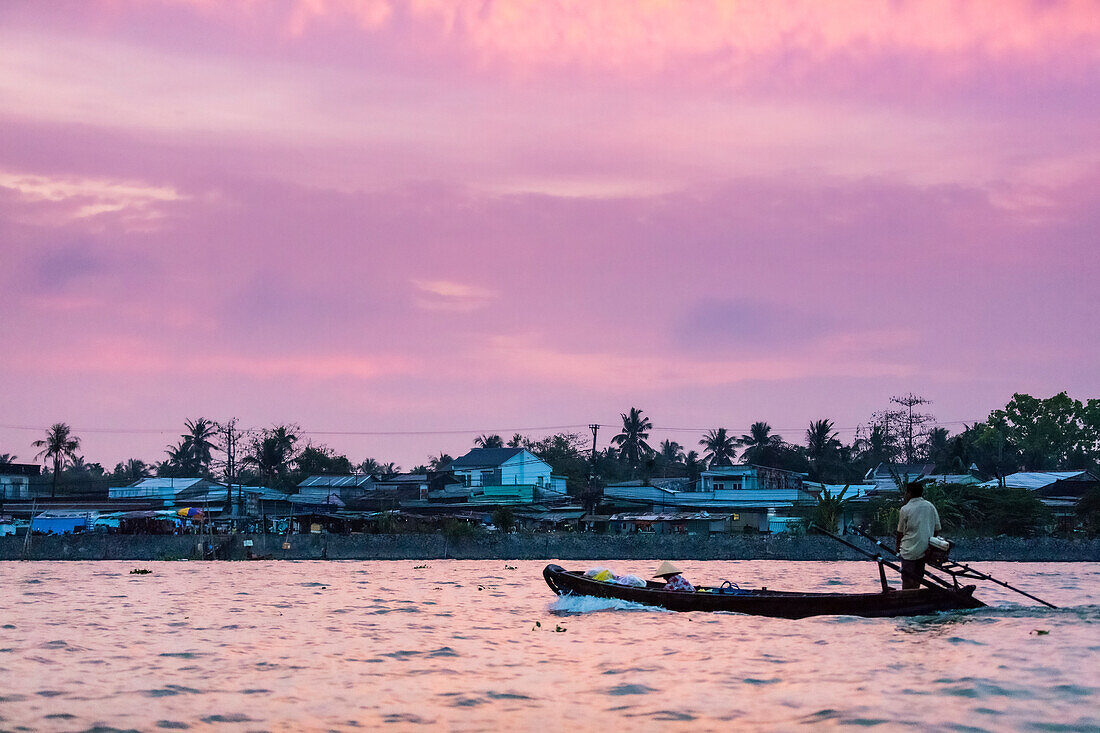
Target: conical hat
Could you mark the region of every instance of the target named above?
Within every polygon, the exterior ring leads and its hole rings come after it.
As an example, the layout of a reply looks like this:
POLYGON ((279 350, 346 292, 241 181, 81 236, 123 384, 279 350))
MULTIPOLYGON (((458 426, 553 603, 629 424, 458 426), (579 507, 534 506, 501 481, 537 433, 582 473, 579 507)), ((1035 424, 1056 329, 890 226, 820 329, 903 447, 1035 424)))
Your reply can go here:
POLYGON ((678 574, 682 572, 671 563, 665 560, 658 568, 653 577, 665 577, 678 574))

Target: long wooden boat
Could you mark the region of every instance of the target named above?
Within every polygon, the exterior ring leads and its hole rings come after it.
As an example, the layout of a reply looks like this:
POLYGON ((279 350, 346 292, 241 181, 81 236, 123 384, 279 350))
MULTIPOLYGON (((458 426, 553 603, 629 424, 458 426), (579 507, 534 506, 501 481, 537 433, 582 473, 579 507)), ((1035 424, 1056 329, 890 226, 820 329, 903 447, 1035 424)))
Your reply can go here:
POLYGON ((761 589, 724 589, 708 587, 699 588, 693 593, 664 590, 664 584, 648 581, 645 588, 619 585, 612 582, 597 581, 584 576, 583 571, 567 571, 555 564, 550 564, 542 571, 546 583, 558 595, 588 596, 617 599, 677 611, 725 611, 752 615, 793 619, 824 615, 847 615, 869 617, 890 617, 923 615, 942 611, 977 608, 986 605, 973 597, 974 585, 953 588, 925 587, 907 590, 889 590, 873 593, 841 593, 789 592, 761 589))

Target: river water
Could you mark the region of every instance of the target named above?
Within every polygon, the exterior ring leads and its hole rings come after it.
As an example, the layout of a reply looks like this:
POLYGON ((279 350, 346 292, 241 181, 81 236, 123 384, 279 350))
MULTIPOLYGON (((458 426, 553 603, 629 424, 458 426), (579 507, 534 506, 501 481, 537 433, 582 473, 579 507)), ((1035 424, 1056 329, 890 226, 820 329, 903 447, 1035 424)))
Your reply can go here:
MULTIPOLYGON (((687 730, 776 730, 860 726, 930 730, 1099 730, 1100 719, 1100 563, 981 565, 1064 608, 1050 611, 987 583, 978 595, 994 608, 907 619, 818 618, 783 621, 728 614, 678 614, 593 599, 556 599, 541 579, 542 562, 460 561, 272 562, 0 562, 0 730, 320 730, 361 728, 687 730)), ((878 577, 871 562, 679 562, 688 579, 795 590, 874 591, 878 577)), ((602 562, 602 567, 648 575, 657 562, 602 562)))

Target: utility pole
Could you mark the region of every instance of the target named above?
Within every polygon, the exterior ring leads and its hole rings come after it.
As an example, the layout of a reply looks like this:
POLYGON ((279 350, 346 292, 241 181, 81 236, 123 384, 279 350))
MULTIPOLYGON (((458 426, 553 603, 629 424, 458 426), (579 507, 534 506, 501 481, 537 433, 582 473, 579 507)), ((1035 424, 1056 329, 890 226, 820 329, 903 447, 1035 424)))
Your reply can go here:
MULTIPOLYGON (((227 507, 232 508, 233 502, 233 489, 237 472, 237 452, 240 435, 236 428, 237 418, 233 417, 225 423, 218 425, 224 436, 223 450, 226 454, 226 462, 225 473, 227 481, 227 507)), ((238 487, 237 503, 239 508, 243 505, 242 498, 243 489, 238 487)))
POLYGON ((593 512, 597 504, 596 473, 597 439, 599 424, 591 424, 587 427, 592 431, 593 439, 590 462, 590 466, 588 483, 583 495, 583 503, 586 509, 593 512))

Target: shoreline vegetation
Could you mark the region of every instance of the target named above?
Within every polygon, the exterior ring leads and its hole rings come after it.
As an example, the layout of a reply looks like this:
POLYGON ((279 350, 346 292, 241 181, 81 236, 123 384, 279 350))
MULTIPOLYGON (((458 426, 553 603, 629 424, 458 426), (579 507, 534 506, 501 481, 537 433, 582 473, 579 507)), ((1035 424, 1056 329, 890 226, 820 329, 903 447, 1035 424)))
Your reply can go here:
MULTIPOLYGON (((888 405, 855 428, 838 428, 830 418, 810 421, 799 442, 789 441, 760 420, 741 436, 719 426, 679 443, 670 439, 651 447, 649 434, 660 429, 639 407, 621 414, 622 426, 591 424, 591 438, 577 431, 542 436, 482 434, 473 439, 475 449, 523 448, 549 467, 551 483, 560 479, 564 489, 561 502, 597 515, 653 507, 640 502, 606 497, 604 487, 634 482, 646 486, 658 480, 680 480, 683 486, 702 486, 703 473, 740 464, 785 471, 816 484, 817 505, 801 502, 781 518, 832 527, 855 507, 853 485, 867 486, 872 474, 887 466, 898 490, 872 488, 861 501, 861 519, 872 532, 887 533, 895 526, 903 484, 918 476, 937 476, 928 498, 937 506, 946 532, 952 536, 1100 536, 1100 489, 1095 482, 1073 494, 1048 496, 1026 486, 1006 486, 1006 478, 1017 472, 1090 471, 1100 476, 1100 399, 1077 400, 1062 392, 1045 399, 1019 393, 984 420, 956 426, 954 435, 926 410, 930 400, 912 393, 891 398, 888 405), (599 447, 600 428, 617 432, 599 447), (854 430, 850 442, 842 441, 840 430, 854 430)), ((417 477, 425 485, 455 477, 454 458, 443 450, 405 473, 397 464, 368 458, 358 463, 322 443, 313 444, 310 433, 293 424, 247 430, 238 428, 236 419, 220 422, 201 417, 186 422, 177 444, 167 446, 163 460, 150 462, 135 457, 117 464, 113 471, 83 458, 80 437, 67 423, 52 424, 42 439, 31 442, 34 458, 21 500, 44 500, 26 511, 64 507, 65 500, 82 500, 86 506, 109 499, 112 487, 132 487, 148 477, 218 481, 224 486, 224 498, 201 508, 212 522, 236 522, 231 526, 214 526, 215 531, 259 531, 258 518, 271 513, 248 507, 244 495, 252 489, 266 501, 286 502, 314 477, 347 477, 354 488, 361 477, 382 483, 417 477)), ((529 496, 500 498, 497 494, 457 503, 450 496, 402 495, 398 485, 391 498, 338 489, 340 506, 364 516, 382 511, 429 508, 439 515, 472 507, 505 531, 514 525, 516 510, 536 505, 534 486, 529 496)), ((0 466, 14 466, 17 456, 0 452, 0 466)), ((163 506, 190 508, 181 497, 170 497, 163 506)), ((291 511, 309 515, 308 502, 300 500, 291 511)), ((463 476, 471 490, 488 485, 463 476)), ((163 496, 150 494, 137 498, 160 502, 163 496)), ((400 528, 388 524, 378 530, 388 533, 400 528)), ((707 505, 720 513, 728 504, 707 505)))
MULTIPOLYGON (((310 535, 122 535, 102 534, 46 536, 0 538, 0 561, 35 560, 203 560, 246 560, 251 552, 255 559, 282 560, 561 560, 789 560, 812 561, 867 560, 827 537, 776 535, 739 536, 735 535, 600 535, 573 533, 502 534, 475 539, 453 539, 437 534, 363 535, 314 534, 310 535)), ((953 550, 952 558, 961 561, 1066 562, 1100 562, 1100 539, 1087 539, 995 537, 962 539, 953 550)))

